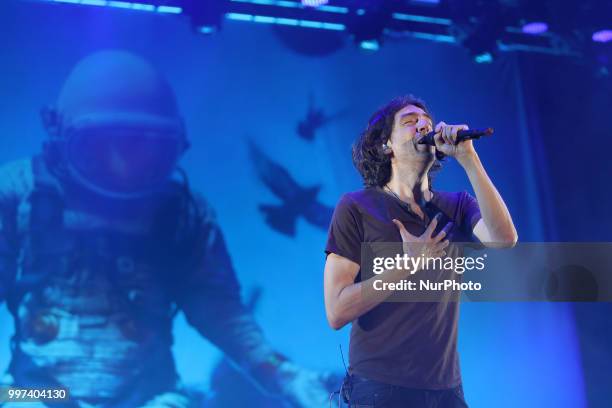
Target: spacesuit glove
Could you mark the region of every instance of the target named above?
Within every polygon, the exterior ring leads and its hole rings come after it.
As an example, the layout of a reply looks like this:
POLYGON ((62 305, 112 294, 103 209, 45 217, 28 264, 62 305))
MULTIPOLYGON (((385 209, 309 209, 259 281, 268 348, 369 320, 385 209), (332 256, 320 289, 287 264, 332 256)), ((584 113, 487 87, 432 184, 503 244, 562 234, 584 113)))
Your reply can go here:
POLYGON ((328 406, 330 395, 330 389, 334 386, 330 383, 331 375, 327 373, 320 373, 300 367, 289 361, 284 361, 278 368, 279 384, 281 389, 283 400, 287 402, 289 407, 296 408, 323 408, 328 406))

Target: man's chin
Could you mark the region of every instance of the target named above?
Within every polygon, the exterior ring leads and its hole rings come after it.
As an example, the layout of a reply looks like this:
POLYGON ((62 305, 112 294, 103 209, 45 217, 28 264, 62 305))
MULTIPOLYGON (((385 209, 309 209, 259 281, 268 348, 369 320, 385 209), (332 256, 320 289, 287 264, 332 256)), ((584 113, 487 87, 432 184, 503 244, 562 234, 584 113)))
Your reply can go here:
POLYGON ((417 155, 424 157, 433 157, 435 153, 435 148, 431 146, 420 144, 415 144, 414 149, 417 155))
POLYGON ((426 153, 431 153, 433 150, 433 146, 431 146, 424 144, 418 144, 418 140, 422 139, 420 137, 416 137, 411 140, 412 144, 413 147, 416 152, 421 154, 426 153))

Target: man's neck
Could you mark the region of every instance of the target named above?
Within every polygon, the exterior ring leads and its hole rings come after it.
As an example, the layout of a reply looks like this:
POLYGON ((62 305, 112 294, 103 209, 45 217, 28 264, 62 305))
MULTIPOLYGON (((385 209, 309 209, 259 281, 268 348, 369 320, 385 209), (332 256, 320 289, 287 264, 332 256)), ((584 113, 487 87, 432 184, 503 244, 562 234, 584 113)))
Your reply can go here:
POLYGON ((391 178, 389 182, 386 186, 403 201, 412 204, 419 206, 423 203, 431 200, 431 192, 429 188, 429 181, 426 169, 402 168, 398 168, 394 166, 391 178))

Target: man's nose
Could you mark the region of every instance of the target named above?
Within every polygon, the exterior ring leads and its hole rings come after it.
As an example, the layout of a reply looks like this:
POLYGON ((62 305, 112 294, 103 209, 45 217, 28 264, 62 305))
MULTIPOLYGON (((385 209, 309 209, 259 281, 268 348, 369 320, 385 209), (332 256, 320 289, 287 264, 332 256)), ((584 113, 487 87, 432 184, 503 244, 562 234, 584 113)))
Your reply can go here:
POLYGON ((421 134, 426 134, 432 131, 432 128, 429 122, 425 120, 419 120, 419 121, 417 124, 417 131, 421 134))

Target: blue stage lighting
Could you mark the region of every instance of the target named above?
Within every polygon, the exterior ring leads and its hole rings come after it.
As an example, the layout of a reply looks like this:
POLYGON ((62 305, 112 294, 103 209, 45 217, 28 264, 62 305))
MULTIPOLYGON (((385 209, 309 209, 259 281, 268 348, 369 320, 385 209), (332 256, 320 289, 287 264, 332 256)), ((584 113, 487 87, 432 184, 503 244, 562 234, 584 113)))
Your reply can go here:
POLYGON ((216 32, 217 31, 215 27, 213 26, 202 26, 198 28, 198 31, 202 34, 212 34, 216 32))
POLYGON ((493 55, 489 52, 484 52, 475 56, 474 57, 475 62, 480 64, 481 63, 489 63, 493 62, 493 55))
POLYGON ((119 0, 45 0, 49 2, 85 5, 87 6, 108 7, 143 11, 164 13, 167 14, 180 14, 183 12, 182 8, 177 6, 163 5, 155 6, 157 5, 143 3, 123 1, 119 0))
POLYGON ((604 43, 612 41, 612 30, 608 29, 604 29, 606 30, 601 30, 594 33, 593 32, 592 39, 593 41, 598 42, 604 43))
POLYGON ((132 3, 124 1, 108 1, 107 5, 110 7, 120 8, 131 9, 132 7, 132 3))
POLYGON ((407 35, 414 38, 428 40, 437 42, 450 43, 456 43, 457 41, 455 37, 451 35, 434 34, 422 32, 409 32, 407 35))
POLYGON ((548 31, 548 24, 544 22, 538 22, 530 22, 523 25, 521 29, 522 32, 528 34, 537 35, 542 34, 548 31))
POLYGON ((132 9, 136 10, 147 11, 155 11, 155 6, 150 4, 134 3, 133 2, 132 9))
POLYGON ((101 6, 105 6, 107 5, 107 1, 105 0, 81 0, 80 4, 86 5, 101 6))
POLYGON ((393 13, 392 16, 395 19, 405 21, 411 21, 420 23, 424 23, 444 25, 448 26, 452 24, 452 20, 446 18, 442 18, 425 16, 409 14, 401 13, 393 13))
POLYGON ((239 13, 226 13, 225 17, 230 20, 252 22, 257 23, 270 24, 285 25, 298 26, 308 28, 323 29, 327 30, 342 31, 346 27, 342 24, 331 23, 315 21, 273 17, 268 16, 254 15, 239 13))
POLYGON ((180 7, 170 6, 163 6, 161 5, 157 7, 157 11, 161 13, 178 14, 179 14, 183 11, 182 10, 180 7))
POLYGON ((308 1, 304 0, 300 3, 292 1, 282 0, 229 0, 233 2, 245 3, 274 6, 278 7, 295 8, 313 7, 320 11, 344 14, 348 13, 348 8, 346 7, 328 5, 326 1, 322 1, 312 0, 308 1))
POLYGON ((301 4, 307 7, 315 7, 315 8, 326 4, 330 1, 328 0, 301 0, 301 4))
POLYGON ((411 4, 424 5, 438 5, 440 2, 440 0, 411 0, 409 1, 411 4))
POLYGON ((364 50, 371 51, 378 51, 380 48, 380 44, 378 40, 364 40, 366 41, 362 41, 359 43, 359 47, 364 50))

